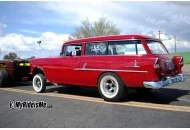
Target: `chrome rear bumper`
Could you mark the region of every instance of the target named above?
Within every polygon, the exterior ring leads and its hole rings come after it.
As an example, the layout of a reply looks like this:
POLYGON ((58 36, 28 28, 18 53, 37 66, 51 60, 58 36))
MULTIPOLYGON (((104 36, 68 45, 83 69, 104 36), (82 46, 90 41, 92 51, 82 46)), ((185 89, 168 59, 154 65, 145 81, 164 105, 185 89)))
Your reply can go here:
POLYGON ((155 89, 162 88, 162 87, 172 85, 174 83, 182 82, 185 81, 185 76, 183 74, 179 74, 174 77, 167 77, 167 79, 166 80, 154 82, 144 81, 143 84, 145 88, 151 88, 155 89))

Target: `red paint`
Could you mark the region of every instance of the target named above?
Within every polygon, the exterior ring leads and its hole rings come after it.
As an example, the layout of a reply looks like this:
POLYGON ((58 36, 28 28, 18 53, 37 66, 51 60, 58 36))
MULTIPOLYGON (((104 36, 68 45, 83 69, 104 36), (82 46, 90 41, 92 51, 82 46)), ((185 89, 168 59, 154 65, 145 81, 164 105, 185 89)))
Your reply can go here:
POLYGON ((60 84, 68 84, 97 87, 98 78, 101 74, 110 70, 115 73, 119 75, 119 76, 123 81, 127 87, 143 87, 143 81, 157 81, 162 79, 168 76, 174 76, 181 73, 181 67, 184 66, 179 64, 180 57, 174 57, 169 54, 152 54, 146 42, 147 38, 148 39, 161 42, 158 39, 151 37, 139 35, 120 35, 116 36, 108 36, 88 38, 76 40, 69 41, 63 44, 61 51, 62 54, 64 50, 64 45, 77 44, 82 44, 81 56, 63 56, 43 58, 38 58, 30 60, 31 70, 30 74, 32 75, 34 71, 34 68, 38 67, 42 69, 46 77, 50 82, 60 84), (147 54, 135 55, 100 55, 96 56, 88 55, 89 56, 84 55, 85 49, 85 44, 91 42, 115 41, 132 40, 136 40, 134 39, 140 40, 147 54), (171 70, 167 69, 165 61, 167 60, 171 60, 175 66, 175 68, 171 70), (153 67, 155 62, 158 57, 161 68, 157 69, 153 67), (134 62, 136 61, 138 67, 134 67, 134 62), (84 68, 89 70, 76 70, 82 68, 84 68), (85 63, 87 65, 84 67, 85 63))

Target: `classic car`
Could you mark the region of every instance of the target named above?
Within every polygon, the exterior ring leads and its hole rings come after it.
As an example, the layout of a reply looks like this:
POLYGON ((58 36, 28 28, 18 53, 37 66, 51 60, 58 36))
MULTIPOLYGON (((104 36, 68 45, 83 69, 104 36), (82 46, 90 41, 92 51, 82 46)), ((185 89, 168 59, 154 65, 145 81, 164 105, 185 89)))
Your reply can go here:
POLYGON ((107 101, 119 101, 123 99, 127 94, 129 88, 135 89, 138 91, 146 92, 152 89, 156 89, 173 84, 174 83, 183 82, 185 79, 181 69, 183 65, 183 57, 179 56, 173 56, 169 54, 167 50, 163 44, 159 39, 152 37, 140 35, 116 35, 112 36, 103 36, 86 38, 68 41, 63 44, 61 51, 60 56, 54 57, 38 58, 30 60, 31 67, 30 74, 33 78, 33 87, 36 92, 44 92, 46 88, 46 81, 59 85, 73 85, 91 87, 97 87, 102 98, 107 101))
POLYGON ((20 82, 29 80, 30 64, 28 60, 0 60, 0 87, 3 87, 14 86, 16 82, 20 82))

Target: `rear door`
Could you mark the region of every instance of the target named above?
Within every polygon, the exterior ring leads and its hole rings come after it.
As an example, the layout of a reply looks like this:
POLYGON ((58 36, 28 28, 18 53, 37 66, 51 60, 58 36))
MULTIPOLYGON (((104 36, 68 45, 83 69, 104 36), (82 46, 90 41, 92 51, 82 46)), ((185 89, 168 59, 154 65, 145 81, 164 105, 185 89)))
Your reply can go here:
POLYGON ((81 85, 90 86, 95 86, 97 85, 97 81, 98 77, 103 70, 108 69, 108 66, 109 64, 107 55, 108 51, 108 43, 106 42, 88 42, 90 43, 85 43, 84 51, 84 55, 81 58, 80 66, 78 70, 79 70, 80 74, 80 83, 81 85))

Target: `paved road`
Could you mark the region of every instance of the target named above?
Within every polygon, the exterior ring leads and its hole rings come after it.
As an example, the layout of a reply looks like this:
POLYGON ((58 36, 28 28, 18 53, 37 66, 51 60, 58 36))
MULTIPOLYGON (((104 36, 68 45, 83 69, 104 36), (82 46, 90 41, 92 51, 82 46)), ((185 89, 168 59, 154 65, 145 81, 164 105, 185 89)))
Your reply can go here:
POLYGON ((130 90, 127 98, 123 101, 119 103, 111 103, 103 101, 98 93, 97 89, 84 88, 62 87, 54 86, 48 87, 46 93, 40 94, 35 93, 31 85, 27 82, 23 83, 19 83, 17 87, 0 89, 0 127, 186 127, 190 128, 190 75, 186 73, 186 78, 187 78, 185 82, 170 86, 162 89, 154 90, 147 95, 141 95, 137 93, 133 90, 130 90), (53 108, 37 109, 9 109, 9 100, 20 101, 44 101, 53 106, 53 108))

